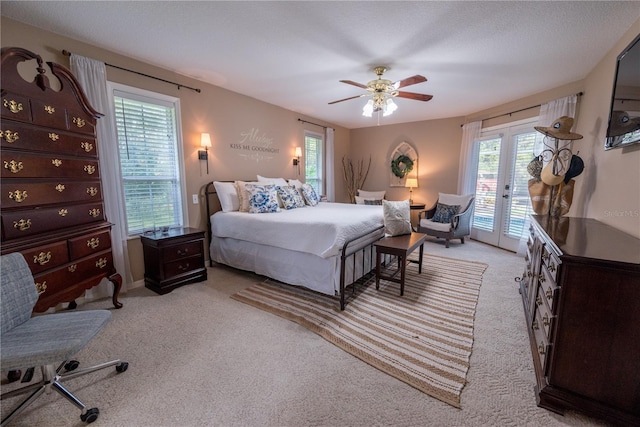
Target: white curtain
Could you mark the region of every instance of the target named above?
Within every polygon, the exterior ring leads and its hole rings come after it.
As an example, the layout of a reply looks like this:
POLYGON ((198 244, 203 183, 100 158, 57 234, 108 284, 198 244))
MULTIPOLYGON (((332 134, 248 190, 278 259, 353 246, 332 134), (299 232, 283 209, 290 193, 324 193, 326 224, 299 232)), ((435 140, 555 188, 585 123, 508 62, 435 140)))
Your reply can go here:
MULTIPOLYGON (((548 127, 557 119, 563 116, 568 116, 576 119, 575 115, 578 95, 573 95, 555 100, 541 105, 537 126, 548 127)), ((523 232, 518 245, 517 254, 523 256, 526 254, 526 244, 528 239, 529 227, 530 223, 529 216, 532 212, 528 205, 524 223, 523 232)), ((537 131, 532 158, 539 154, 545 149, 544 142, 545 135, 537 131)), ((559 148, 567 147, 572 149, 572 141, 562 140, 559 143, 559 148)))
POLYGON ((327 126, 326 131, 326 192, 327 200, 331 202, 335 202, 335 180, 334 155, 335 151, 334 142, 334 129, 327 126))
MULTIPOLYGON (((557 119, 563 116, 567 116, 575 118, 577 99, 577 94, 565 97, 541 105, 537 126, 548 127, 557 119)), ((544 148, 543 139, 544 141, 544 135, 538 132, 536 136, 536 140, 534 144, 534 154, 540 154, 544 148)), ((572 141, 565 140, 559 141, 560 145, 559 148, 563 148, 566 147, 571 148, 572 141)))
POLYGON ((458 194, 475 194, 475 190, 477 170, 477 165, 474 161, 474 142, 480 138, 482 125, 482 121, 468 123, 463 125, 463 132, 460 156, 460 162, 458 182, 458 194))
MULTIPOLYGON (((105 213, 107 220, 114 224, 111 235, 114 266, 123 279, 122 291, 126 291, 128 284, 132 283, 127 246, 127 239, 124 201, 119 157, 115 122, 108 99, 106 72, 106 68, 103 62, 72 54, 70 58, 71 70, 79 82, 93 108, 104 115, 98 121, 96 129, 99 155, 99 165, 102 182, 102 192, 105 205, 105 213)), ((108 296, 112 291, 111 286, 104 279, 100 286, 87 290, 85 298, 92 299, 108 296)))

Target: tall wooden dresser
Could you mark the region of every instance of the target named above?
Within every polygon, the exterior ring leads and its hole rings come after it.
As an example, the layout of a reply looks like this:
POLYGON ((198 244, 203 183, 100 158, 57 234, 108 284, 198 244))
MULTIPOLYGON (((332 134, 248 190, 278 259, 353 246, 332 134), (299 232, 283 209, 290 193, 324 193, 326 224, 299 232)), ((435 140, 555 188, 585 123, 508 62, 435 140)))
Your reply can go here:
POLYGON ((520 286, 532 352, 537 384, 535 389, 538 406, 560 413, 567 409, 577 410, 619 425, 640 425, 640 240, 593 219, 579 218, 552 218, 545 216, 533 216, 529 231, 525 270, 520 286))
POLYGON ((3 48, 1 52, 1 127, 0 131, 1 165, 0 200, 2 253, 21 252, 25 257, 32 271, 40 297, 33 311, 41 312, 60 303, 69 302, 71 309, 75 307, 75 299, 106 278, 114 284, 112 302, 117 309, 123 305, 117 300, 123 280, 114 267, 111 246, 111 224, 105 220, 95 129, 97 119, 101 115, 92 108, 71 72, 58 64, 47 62, 54 76, 47 77, 41 56, 20 48, 3 48), (34 69, 38 72, 32 82, 26 81, 18 72, 18 64, 23 69, 34 69), (51 88, 49 79, 57 79, 61 82, 59 91, 51 88))

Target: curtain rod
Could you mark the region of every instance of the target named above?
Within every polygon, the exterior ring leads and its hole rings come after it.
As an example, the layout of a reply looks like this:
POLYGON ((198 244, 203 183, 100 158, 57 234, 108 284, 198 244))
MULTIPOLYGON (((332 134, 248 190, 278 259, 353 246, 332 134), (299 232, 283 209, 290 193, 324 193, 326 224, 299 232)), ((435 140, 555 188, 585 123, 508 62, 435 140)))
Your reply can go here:
POLYGON ((307 123, 324 128, 325 129, 330 128, 334 130, 335 132, 335 128, 333 128, 325 126, 315 123, 311 122, 298 118, 297 120, 300 122, 307 123))
MULTIPOLYGON (((541 104, 537 104, 537 105, 532 106, 517 110, 507 113, 501 114, 480 120, 483 121, 490 120, 496 118, 509 115, 510 116, 513 114, 531 109, 536 108, 541 106, 541 104)), ((579 97, 583 95, 583 92, 580 92, 575 95, 579 97)), ((462 124, 461 127, 463 126, 462 124)))
MULTIPOLYGON (((136 71, 121 67, 107 63, 105 65, 110 67, 115 68, 132 73, 157 80, 177 86, 178 89, 182 88, 186 88, 194 91, 201 94, 201 89, 191 87, 160 78, 146 74, 136 71)), ((71 52, 63 48, 62 54, 66 56, 70 56, 71 52)))

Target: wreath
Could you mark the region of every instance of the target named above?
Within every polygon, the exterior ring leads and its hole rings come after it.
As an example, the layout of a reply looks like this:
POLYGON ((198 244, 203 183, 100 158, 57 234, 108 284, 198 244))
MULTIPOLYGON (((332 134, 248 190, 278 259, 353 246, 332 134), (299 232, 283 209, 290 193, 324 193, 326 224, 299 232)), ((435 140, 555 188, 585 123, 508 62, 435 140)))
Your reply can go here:
POLYGON ((395 159, 391 161, 391 169, 393 174, 399 178, 403 178, 412 171, 414 163, 412 159, 405 155, 400 155, 395 159))

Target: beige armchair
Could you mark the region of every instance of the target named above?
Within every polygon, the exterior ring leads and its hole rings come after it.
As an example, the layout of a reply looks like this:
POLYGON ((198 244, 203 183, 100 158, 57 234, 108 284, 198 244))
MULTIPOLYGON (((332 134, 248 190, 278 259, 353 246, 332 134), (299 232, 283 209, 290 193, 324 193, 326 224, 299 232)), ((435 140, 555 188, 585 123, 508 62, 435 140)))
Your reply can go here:
POLYGON ((464 237, 470 235, 471 225, 473 214, 475 198, 473 194, 467 195, 460 195, 439 193, 439 197, 433 207, 419 213, 419 221, 417 231, 432 236, 445 239, 446 248, 449 248, 449 243, 450 239, 460 239, 462 244, 464 244, 464 237), (455 205, 459 207, 456 211, 455 205))

